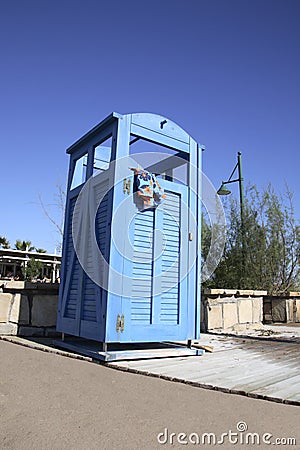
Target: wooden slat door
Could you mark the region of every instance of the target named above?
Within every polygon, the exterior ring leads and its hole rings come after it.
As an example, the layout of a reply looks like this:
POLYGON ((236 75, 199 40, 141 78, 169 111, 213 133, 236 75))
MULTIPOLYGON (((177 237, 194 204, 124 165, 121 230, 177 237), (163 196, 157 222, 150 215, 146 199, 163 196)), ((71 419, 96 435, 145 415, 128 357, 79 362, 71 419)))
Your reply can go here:
POLYGON ((108 180, 103 173, 91 180, 89 200, 89 204, 85 205, 85 210, 76 216, 76 202, 81 189, 74 189, 69 196, 68 219, 64 237, 65 241, 64 254, 64 278, 60 295, 60 302, 58 314, 58 329, 70 334, 97 340, 104 340, 105 334, 105 325, 106 291, 100 286, 93 282, 81 265, 75 252, 73 238, 73 221, 79 221, 79 226, 81 231, 85 249, 85 257, 84 266, 92 272, 96 270, 104 272, 103 264, 95 267, 94 251, 90 233, 95 232, 98 246, 103 256, 107 258, 109 247, 108 219, 109 211, 109 195, 105 195, 108 187, 108 180), (103 198, 97 210, 96 218, 93 214, 94 208, 99 202, 99 198, 103 198), (95 223, 91 224, 94 217, 95 223))
POLYGON ((188 298, 186 273, 188 260, 188 218, 184 207, 188 202, 188 195, 187 186, 164 180, 160 180, 161 184, 164 188, 167 197, 158 208, 135 212, 135 216, 131 218, 130 237, 129 241, 131 244, 127 250, 126 272, 127 278, 131 277, 131 298, 122 298, 122 311, 124 315, 124 331, 120 337, 124 341, 153 341, 173 339, 185 339, 187 331, 187 306, 188 298))

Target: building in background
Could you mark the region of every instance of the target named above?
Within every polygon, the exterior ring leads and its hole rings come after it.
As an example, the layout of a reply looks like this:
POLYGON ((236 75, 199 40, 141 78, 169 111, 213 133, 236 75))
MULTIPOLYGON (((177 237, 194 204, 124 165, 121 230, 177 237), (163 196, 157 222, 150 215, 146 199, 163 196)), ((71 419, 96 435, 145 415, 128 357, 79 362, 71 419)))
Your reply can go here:
POLYGON ((9 249, 0 249, 0 279, 22 279, 22 268, 26 266, 30 259, 34 258, 37 261, 42 263, 41 271, 38 278, 39 279, 44 281, 55 282, 59 281, 61 260, 61 256, 54 254, 43 253, 24 251, 9 249))

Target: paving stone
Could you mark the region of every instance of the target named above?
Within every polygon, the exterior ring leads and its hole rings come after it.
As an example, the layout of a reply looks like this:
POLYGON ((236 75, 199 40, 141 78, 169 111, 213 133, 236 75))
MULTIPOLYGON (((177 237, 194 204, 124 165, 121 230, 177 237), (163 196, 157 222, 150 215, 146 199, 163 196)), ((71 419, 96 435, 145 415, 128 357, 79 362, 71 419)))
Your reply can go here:
POLYGON ((237 290, 237 295, 242 296, 252 296, 253 294, 253 290, 239 290, 238 292, 237 290))
POLYGON ((41 337, 45 335, 45 331, 44 328, 33 327, 27 326, 20 326, 18 331, 18 335, 23 336, 34 336, 41 337))
POLYGON ((238 313, 239 323, 241 324, 248 323, 252 323, 252 300, 250 299, 239 299, 237 300, 238 306, 238 313))
POLYGON ((17 335, 18 330, 18 326, 16 324, 10 323, 0 323, 0 335, 17 335))
POLYGON ((27 297, 18 293, 14 294, 12 294, 11 306, 11 310, 9 320, 10 322, 22 324, 22 325, 29 324, 29 307, 27 297))
POLYGON ((0 293, 0 322, 8 322, 12 295, 8 293, 0 293))
POLYGON ((208 323, 208 330, 222 328, 223 324, 222 323, 222 306, 220 305, 213 305, 215 306, 210 306, 210 310, 207 311, 208 323))
POLYGON ((295 300, 296 306, 295 318, 296 322, 300 322, 300 300, 295 300))
POLYGON ((253 298, 252 301, 252 322, 255 323, 260 323, 262 322, 263 310, 263 299, 261 298, 253 298))
POLYGON ((39 326, 50 327, 56 325, 57 311, 57 303, 58 299, 57 296, 51 295, 38 295, 33 298, 31 325, 39 327, 39 326))
POLYGON ((203 294, 206 295, 222 295, 224 293, 224 289, 212 289, 207 288, 203 289, 203 294))
POLYGON ((234 303, 224 303, 223 308, 223 323, 224 329, 230 328, 237 324, 238 322, 237 309, 237 305, 234 301, 234 303))

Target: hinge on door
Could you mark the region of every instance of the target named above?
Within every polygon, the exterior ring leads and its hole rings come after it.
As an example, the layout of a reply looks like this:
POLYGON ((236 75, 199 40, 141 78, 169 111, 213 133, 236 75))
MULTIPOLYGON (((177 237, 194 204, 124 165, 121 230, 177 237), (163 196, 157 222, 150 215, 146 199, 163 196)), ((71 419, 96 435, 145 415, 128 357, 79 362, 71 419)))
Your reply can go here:
POLYGON ((122 314, 120 322, 120 331, 123 332, 124 332, 124 314, 122 314))
POLYGON ((128 178, 128 182, 126 178, 124 178, 123 183, 123 191, 124 195, 127 191, 128 196, 130 194, 131 182, 130 178, 129 180, 128 178))
POLYGON ((120 314, 117 315, 116 328, 116 332, 119 332, 120 330, 120 322, 121 322, 120 318, 120 314))
POLYGON ((120 314, 117 315, 116 328, 116 332, 124 332, 124 315, 123 313, 120 317, 120 314))

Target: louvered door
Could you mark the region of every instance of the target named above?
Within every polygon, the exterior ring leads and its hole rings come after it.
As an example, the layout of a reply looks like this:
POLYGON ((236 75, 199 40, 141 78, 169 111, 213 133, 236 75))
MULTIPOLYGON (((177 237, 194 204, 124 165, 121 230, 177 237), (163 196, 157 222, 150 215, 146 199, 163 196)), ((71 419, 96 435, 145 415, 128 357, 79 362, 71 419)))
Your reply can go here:
POLYGON ((122 298, 122 304, 124 319, 124 330, 120 340, 129 341, 150 341, 174 339, 185 339, 187 330, 187 303, 188 299, 186 270, 188 258, 188 217, 184 213, 188 200, 186 186, 163 180, 162 184, 165 190, 166 198, 158 208, 136 212, 131 221, 130 239, 131 249, 127 250, 128 259, 126 265, 126 274, 131 277, 131 298, 122 298))
POLYGON ((76 202, 80 191, 79 187, 70 194, 69 202, 68 219, 65 232, 64 265, 65 278, 61 285, 60 300, 57 329, 73 335, 104 341, 105 335, 105 326, 104 321, 106 305, 106 291, 101 287, 92 281, 86 272, 93 273, 96 269, 101 274, 104 270, 103 264, 99 263, 99 267, 95 267, 94 252, 92 246, 91 233, 95 232, 98 246, 104 258, 107 258, 109 242, 108 228, 107 224, 109 212, 109 200, 108 195, 105 195, 108 185, 108 181, 102 174, 91 181, 90 197, 91 205, 99 205, 99 199, 103 198, 96 213, 95 222, 92 227, 89 205, 83 205, 87 208, 76 215, 75 210, 76 202), (85 244, 85 254, 84 267, 88 270, 84 271, 79 261, 74 248, 73 235, 72 230, 73 222, 79 221, 84 222, 82 229, 82 239, 85 244))

